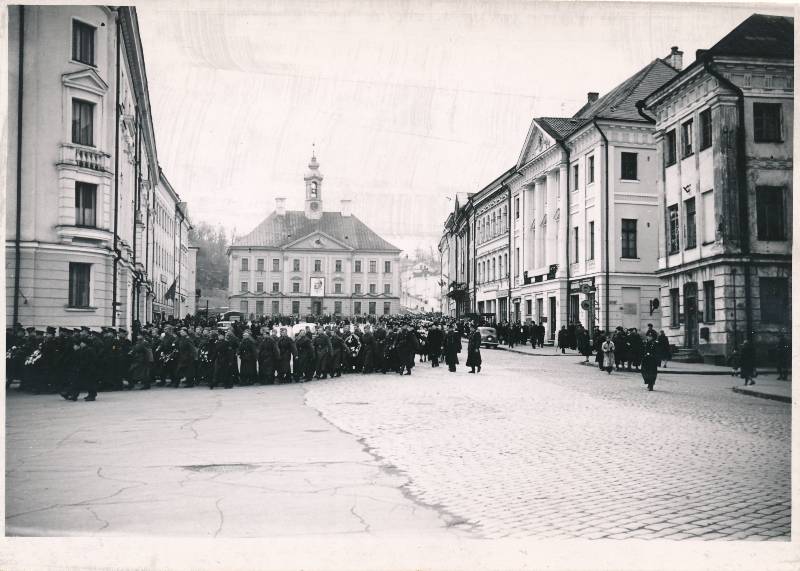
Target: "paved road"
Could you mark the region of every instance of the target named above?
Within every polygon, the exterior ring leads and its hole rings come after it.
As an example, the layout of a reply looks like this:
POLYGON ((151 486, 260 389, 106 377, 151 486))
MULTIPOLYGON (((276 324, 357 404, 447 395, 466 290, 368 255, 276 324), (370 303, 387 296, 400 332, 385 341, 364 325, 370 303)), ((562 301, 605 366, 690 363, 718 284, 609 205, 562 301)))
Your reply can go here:
POLYGON ((396 536, 458 538, 671 538, 787 539, 790 527, 790 405, 732 393, 733 378, 684 375, 660 376, 654 393, 647 393, 636 374, 606 374, 578 364, 578 356, 532 357, 484 350, 485 370, 477 376, 419 364, 412 375, 350 376, 302 385, 239 388, 229 391, 196 388, 101 394, 97 403, 67 402, 55 396, 8 395, 7 404, 7 533, 14 535, 168 535, 229 537, 396 536))
POLYGON ((533 357, 483 350, 485 369, 477 375, 418 365, 413 375, 342 379, 309 387, 307 402, 338 427, 361 438, 371 453, 397 467, 411 479, 408 489, 414 498, 464 519, 475 534, 485 537, 730 539, 787 540, 790 532, 790 405, 734 394, 732 378, 684 375, 661 375, 653 392, 647 392, 639 376, 631 373, 606 373, 580 365, 578 356, 533 357))

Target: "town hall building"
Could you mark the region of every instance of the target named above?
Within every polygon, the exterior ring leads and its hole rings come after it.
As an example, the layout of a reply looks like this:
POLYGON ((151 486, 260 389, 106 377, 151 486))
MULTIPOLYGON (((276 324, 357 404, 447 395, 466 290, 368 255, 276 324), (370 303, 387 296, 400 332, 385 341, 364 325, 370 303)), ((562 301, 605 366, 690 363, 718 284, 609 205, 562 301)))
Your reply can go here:
POLYGON ((250 233, 236 239, 229 249, 229 300, 231 309, 240 311, 245 318, 275 315, 296 315, 376 316, 398 313, 400 285, 399 249, 382 238, 351 213, 350 200, 342 200, 340 212, 323 210, 322 185, 323 178, 316 157, 312 155, 305 177, 305 207, 303 211, 286 210, 284 198, 276 198, 276 209, 250 233))

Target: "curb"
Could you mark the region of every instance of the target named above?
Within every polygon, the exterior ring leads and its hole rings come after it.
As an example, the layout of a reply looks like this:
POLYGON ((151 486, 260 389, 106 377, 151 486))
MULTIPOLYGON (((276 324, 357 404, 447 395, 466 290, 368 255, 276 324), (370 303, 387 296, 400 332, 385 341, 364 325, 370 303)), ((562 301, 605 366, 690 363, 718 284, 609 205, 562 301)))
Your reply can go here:
POLYGON ((732 387, 733 392, 739 393, 745 395, 788 403, 792 403, 792 398, 780 395, 766 393, 754 390, 746 389, 738 387, 732 387))

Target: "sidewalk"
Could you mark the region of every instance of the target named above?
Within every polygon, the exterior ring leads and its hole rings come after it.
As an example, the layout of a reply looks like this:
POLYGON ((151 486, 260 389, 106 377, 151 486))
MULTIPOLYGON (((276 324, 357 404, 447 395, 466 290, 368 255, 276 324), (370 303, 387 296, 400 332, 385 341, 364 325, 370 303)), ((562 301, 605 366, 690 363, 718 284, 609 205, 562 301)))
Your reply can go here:
POLYGON ((761 374, 756 379, 756 384, 745 387, 739 378, 740 383, 732 388, 733 391, 744 395, 753 396, 790 403, 792 402, 791 394, 792 392, 792 385, 790 381, 783 381, 772 378, 762 379, 761 374))

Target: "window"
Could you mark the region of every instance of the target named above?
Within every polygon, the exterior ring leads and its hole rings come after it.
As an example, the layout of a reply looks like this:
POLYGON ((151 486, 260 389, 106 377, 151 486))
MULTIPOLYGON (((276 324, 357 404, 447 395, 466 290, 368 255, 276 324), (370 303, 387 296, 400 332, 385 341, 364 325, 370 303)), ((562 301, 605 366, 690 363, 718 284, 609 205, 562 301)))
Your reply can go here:
POLYGON ((264 302, 262 301, 256 301, 256 315, 261 317, 264 313, 264 302))
POLYGON ((279 292, 279 282, 272 282, 272 292, 275 293, 279 292))
POLYGON ((88 308, 90 303, 90 277, 91 265, 84 263, 69 263, 69 294, 68 303, 69 307, 77 307, 88 308))
POLYGON ((361 302, 356 301, 358 302, 354 302, 353 307, 353 312, 356 316, 361 314, 361 302))
POLYGON ((247 258, 242 258, 240 267, 242 272, 243 271, 249 271, 249 259, 247 258))
POLYGON ((586 175, 587 175, 587 184, 593 183, 595 179, 594 167, 595 163, 595 158, 593 155, 588 157, 588 163, 586 175))
POLYGON ((264 282, 259 281, 258 283, 257 281, 257 286, 256 291, 260 293, 264 291, 264 282))
POLYGON ((496 258, 493 258, 492 261, 492 280, 496 280, 497 275, 496 258))
POLYGON ((355 284, 354 285, 354 293, 359 294, 362 292, 362 284, 358 283, 357 283, 355 284))
POLYGON ((669 253, 672 254, 679 252, 680 248, 679 231, 679 220, 678 205, 673 205, 668 207, 669 229, 669 253))
POLYGON ((711 109, 703 110, 699 115, 700 127, 701 131, 700 136, 700 150, 710 147, 712 144, 712 124, 711 109))
POLYGON ((292 283, 292 292, 295 293, 299 293, 300 291, 300 283, 295 281, 295 282, 292 283))
POLYGON ((782 142, 781 116, 781 105, 776 103, 753 103, 753 129, 755 142, 782 142))
POLYGON ((243 315, 248 315, 249 313, 249 305, 247 300, 241 300, 240 303, 240 310, 243 315))
POLYGON ((670 290, 670 298, 671 320, 671 326, 675 327, 680 325, 680 296, 679 289, 675 288, 670 290))
POLYGON ((691 249, 696 247, 696 205, 695 198, 690 198, 684 202, 685 225, 686 239, 686 249, 691 249))
POLYGON ((594 260, 595 242, 595 235, 594 228, 595 230, 595 225, 594 221, 589 221, 589 243, 587 255, 587 260, 594 260))
POLYGON ((519 276, 520 270, 519 272, 520 264, 520 250, 518 246, 515 250, 515 276, 519 276))
POLYGON ((96 227, 96 185, 80 182, 75 182, 75 226, 96 227))
POLYGON ((715 286, 714 281, 703 281, 704 293, 704 323, 711 323, 715 322, 715 286))
POLYGON ((637 258, 637 220, 633 219, 622 219, 621 223, 622 233, 622 258, 637 258))
POLYGON ((638 180, 637 163, 637 153, 621 152, 621 180, 638 180))
POLYGON ((572 190, 577 190, 578 188, 579 166, 578 164, 574 164, 572 168, 573 172, 572 173, 573 177, 572 184, 572 190))
POLYGON ((528 299, 527 301, 526 299, 526 315, 532 315, 532 300, 528 299))
POLYGON ((334 314, 338 315, 342 313, 342 302, 340 301, 335 301, 334 304, 334 314))
POLYGON ((715 239, 715 227, 714 196, 713 190, 711 190, 702 194, 703 221, 703 236, 704 244, 714 243, 715 239))
POLYGON ((369 315, 375 315, 376 313, 376 302, 369 302, 369 306, 368 304, 369 310, 369 315))
POLYGON ((391 261, 385 261, 384 264, 384 273, 391 273, 391 261))
POLYGON ((761 321, 767 323, 788 324, 790 319, 791 313, 789 291, 787 278, 759 278, 761 314, 761 321))
POLYGON ((377 271, 377 261, 375 260, 370 260, 369 263, 369 272, 372 273, 376 273, 377 271))
POLYGON ((577 263, 579 259, 579 227, 574 227, 573 232, 574 236, 574 258, 573 263, 577 263))
POLYGON ((265 270, 264 263, 264 259, 260 258, 258 259, 257 260, 257 271, 263 272, 265 270))
POLYGON ((73 20, 72 41, 72 60, 91 65, 95 64, 94 44, 95 32, 95 28, 87 24, 73 20))
POLYGON ((682 158, 685 158, 693 154, 693 120, 690 119, 681 125, 681 140, 682 158))
POLYGON ((341 282, 338 282, 334 284, 334 293, 340 294, 341 292, 342 294, 342 286, 341 282))
POLYGON ((519 197, 515 197, 515 219, 519 219, 520 209, 520 201, 519 197))
POLYGON ((272 262, 272 271, 276 271, 275 272, 279 271, 280 267, 280 263, 279 259, 273 257, 272 262))
POLYGON ((361 273, 362 269, 362 264, 361 260, 356 260, 355 262, 354 269, 354 273, 361 273))
POLYGON ((92 103, 78 99, 72 99, 72 143, 88 146, 93 146, 93 114, 94 106, 92 103))
POLYGON ((786 240, 786 225, 784 209, 784 192, 782 187, 776 187, 758 186, 756 190, 757 222, 757 232, 758 240, 769 241, 779 241, 786 240))
POLYGON ((242 281, 240 284, 240 292, 247 292, 248 290, 248 282, 246 281, 242 281))
POLYGON ((342 270, 342 260, 335 260, 335 272, 341 272, 342 270))
POLYGON ((300 312, 300 302, 298 301, 292 301, 292 313, 295 314, 299 314, 300 312))
POLYGON ((674 129, 666 133, 665 142, 664 156, 665 162, 665 166, 669 166, 676 163, 676 134, 674 129))
POLYGON ((321 272, 321 260, 319 259, 315 259, 314 262, 314 272, 321 272))
POLYGON ((376 284, 372 283, 370 284, 369 285, 369 293, 371 294, 375 294, 376 292, 376 284))
POLYGON ((384 302, 383 310, 383 314, 386 315, 390 314, 391 308, 391 302, 384 302))
POLYGON ((280 302, 278 301, 272 301, 272 314, 278 314, 280 311, 280 302))
POLYGON ((300 260, 298 259, 293 259, 293 271, 297 272, 300 271, 300 260))
POLYGON ((384 284, 384 294, 390 294, 391 292, 391 285, 389 284, 384 284))

